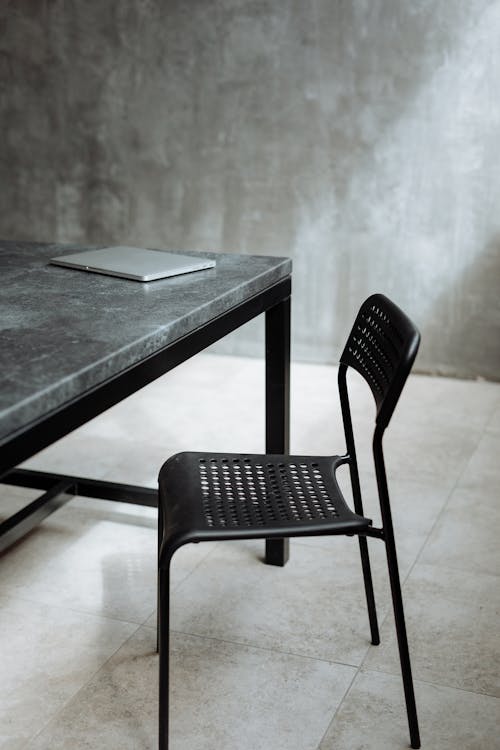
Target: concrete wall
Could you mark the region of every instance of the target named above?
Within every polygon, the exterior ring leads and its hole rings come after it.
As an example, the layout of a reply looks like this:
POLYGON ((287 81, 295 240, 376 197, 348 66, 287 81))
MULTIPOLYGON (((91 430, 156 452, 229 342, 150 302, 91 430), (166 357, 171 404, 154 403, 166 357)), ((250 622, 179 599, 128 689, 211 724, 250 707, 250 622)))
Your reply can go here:
MULTIPOLYGON (((319 361, 335 361, 359 301, 373 291, 383 291, 408 310, 421 327, 424 342, 418 361, 419 370, 500 379, 499 321, 500 233, 500 4, 499 0, 85 0, 4 0, 0 4, 0 236, 7 238, 126 244, 174 248, 210 248, 239 253, 290 255, 294 260, 294 357, 319 361)), ((261 325, 251 325, 224 344, 226 351, 261 353, 261 325)))

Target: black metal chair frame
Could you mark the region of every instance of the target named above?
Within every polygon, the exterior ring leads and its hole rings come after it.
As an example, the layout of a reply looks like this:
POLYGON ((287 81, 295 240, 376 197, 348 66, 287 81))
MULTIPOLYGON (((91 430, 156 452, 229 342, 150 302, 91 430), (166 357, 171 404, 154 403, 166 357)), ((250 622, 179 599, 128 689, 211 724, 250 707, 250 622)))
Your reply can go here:
POLYGON ((361 307, 340 359, 338 383, 347 452, 344 456, 320 457, 235 454, 184 453, 171 457, 162 467, 159 477, 159 553, 158 557, 159 627, 159 749, 168 750, 169 674, 169 570, 173 553, 185 543, 215 540, 330 535, 358 535, 372 644, 377 646, 380 641, 367 542, 367 537, 377 538, 385 543, 411 744, 412 749, 421 747, 409 653, 382 441, 383 437, 417 353, 420 337, 418 330, 404 313, 386 297, 377 294, 368 298, 361 307), (364 517, 346 374, 349 367, 356 369, 369 384, 376 403, 376 416, 372 447, 382 521, 381 528, 374 527, 371 520, 364 517), (349 465, 354 507, 354 512, 347 506, 335 477, 335 470, 342 464, 349 465))

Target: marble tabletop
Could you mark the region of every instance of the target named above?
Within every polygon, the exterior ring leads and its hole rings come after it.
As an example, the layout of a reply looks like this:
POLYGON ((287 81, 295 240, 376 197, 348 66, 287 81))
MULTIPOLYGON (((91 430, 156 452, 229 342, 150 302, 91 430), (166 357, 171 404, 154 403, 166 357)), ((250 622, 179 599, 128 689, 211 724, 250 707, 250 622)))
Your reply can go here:
POLYGON ((183 249, 181 253, 216 259, 215 268, 145 283, 49 265, 50 257, 91 248, 82 246, 0 241, 0 445, 8 441, 13 433, 178 339, 290 275, 292 262, 286 258, 203 252, 188 252, 183 249))

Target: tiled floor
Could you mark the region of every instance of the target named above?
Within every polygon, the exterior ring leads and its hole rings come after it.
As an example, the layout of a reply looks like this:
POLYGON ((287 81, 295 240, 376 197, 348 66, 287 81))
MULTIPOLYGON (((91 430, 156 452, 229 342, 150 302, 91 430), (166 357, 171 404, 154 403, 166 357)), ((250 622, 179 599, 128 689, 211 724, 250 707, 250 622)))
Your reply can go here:
MULTIPOLYGON (((293 540, 290 563, 283 569, 262 565, 262 544, 253 542, 208 544, 182 548, 174 559, 173 581, 171 750, 387 750, 408 747, 407 727, 382 544, 370 541, 382 639, 380 647, 370 646, 356 539, 293 540)), ((0 558, 0 747, 9 750, 152 749, 156 746, 157 660, 155 653, 155 514, 149 509, 76 498, 0 558)), ((423 746, 433 750, 495 750, 499 745, 500 699, 500 568, 498 534, 500 527, 500 385, 412 376, 385 440, 423 746)), ((258 452, 263 449, 263 362, 204 354, 192 360, 30 461, 34 467, 154 486, 159 465, 171 454, 185 448, 258 452)), ((343 450, 334 367, 298 364, 292 370, 292 452, 327 454, 343 450)), ((353 385, 363 485, 367 488, 366 514, 378 519, 369 461, 362 455, 371 445, 363 430, 373 419, 371 397, 357 379, 353 385)), ((5 516, 34 496, 31 492, 4 486, 0 490, 0 508, 5 516)))

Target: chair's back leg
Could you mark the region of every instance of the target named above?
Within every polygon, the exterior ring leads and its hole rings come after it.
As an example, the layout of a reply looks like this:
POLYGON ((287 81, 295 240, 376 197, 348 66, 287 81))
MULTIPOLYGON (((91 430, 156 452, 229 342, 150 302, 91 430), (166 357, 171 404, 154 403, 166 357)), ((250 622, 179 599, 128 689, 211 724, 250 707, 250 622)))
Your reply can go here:
POLYGON ((383 425, 377 425, 373 440, 373 449, 383 528, 395 621, 407 712, 411 743, 412 748, 420 748, 420 739, 412 675, 400 582, 395 541, 382 445, 382 440, 384 429, 383 425))
POLYGON ((380 641, 374 593, 372 580, 367 541, 366 537, 358 536, 365 589, 371 636, 371 641, 372 645, 379 645, 380 641))
MULTIPOLYGON (((346 378, 347 368, 341 364, 338 374, 338 384, 347 452, 354 506, 357 515, 364 515, 355 444, 346 378)), ((376 609, 367 542, 366 538, 358 536, 364 582, 371 636, 372 645, 378 645, 380 641, 376 609)))
POLYGON ((168 567, 159 569, 158 574, 158 605, 159 609, 158 628, 159 674, 159 750, 168 750, 169 708, 169 606, 170 602, 169 579, 169 560, 168 567))
POLYGON ((420 738, 411 667, 402 598, 395 544, 393 535, 386 532, 386 550, 392 597, 396 629, 405 697, 411 743, 412 748, 420 748, 420 738))

